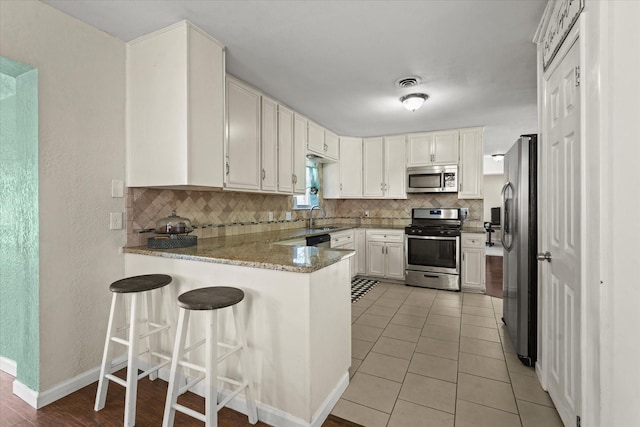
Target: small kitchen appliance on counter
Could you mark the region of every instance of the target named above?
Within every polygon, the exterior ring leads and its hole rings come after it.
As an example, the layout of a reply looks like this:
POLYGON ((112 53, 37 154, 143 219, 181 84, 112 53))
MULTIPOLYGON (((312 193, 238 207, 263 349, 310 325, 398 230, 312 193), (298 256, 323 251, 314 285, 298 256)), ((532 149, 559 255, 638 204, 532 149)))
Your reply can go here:
POLYGON ((463 223, 460 210, 456 208, 413 208, 411 225, 405 228, 405 276, 407 285, 458 291, 460 290, 460 247, 461 231, 463 223))
POLYGON ((154 232, 161 235, 148 238, 147 243, 148 247, 154 249, 168 249, 188 247, 193 246, 197 244, 197 236, 188 235, 194 230, 190 220, 179 216, 173 211, 171 215, 158 221, 157 226, 154 232))

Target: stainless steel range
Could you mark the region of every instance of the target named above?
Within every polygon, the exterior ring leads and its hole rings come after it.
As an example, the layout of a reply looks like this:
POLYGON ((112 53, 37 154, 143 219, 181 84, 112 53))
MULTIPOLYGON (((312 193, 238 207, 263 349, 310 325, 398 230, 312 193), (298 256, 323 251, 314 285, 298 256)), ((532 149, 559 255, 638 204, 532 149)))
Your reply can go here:
POLYGON ((460 210, 456 208, 413 208, 411 225, 405 228, 405 254, 406 285, 458 291, 460 290, 460 236, 463 222, 461 218, 460 210))

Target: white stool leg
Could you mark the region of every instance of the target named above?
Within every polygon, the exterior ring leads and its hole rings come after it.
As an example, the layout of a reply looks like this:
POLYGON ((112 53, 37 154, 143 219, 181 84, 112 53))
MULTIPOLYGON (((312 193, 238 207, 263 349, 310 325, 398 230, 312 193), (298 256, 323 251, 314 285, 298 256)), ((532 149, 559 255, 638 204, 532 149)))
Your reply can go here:
POLYGON ((174 406, 177 402, 180 383, 177 375, 179 368, 179 363, 182 359, 184 352, 186 333, 189 321, 190 312, 181 307, 177 324, 176 337, 173 352, 169 381, 162 426, 165 427, 172 427, 174 424, 175 414, 175 410, 174 406))
MULTIPOLYGON (((153 291, 147 291, 145 297, 146 308, 145 312, 147 320, 146 324, 147 326, 147 333, 153 329, 151 322, 159 323, 156 306, 153 300, 154 298, 153 291)), ((147 336, 147 344, 148 354, 149 368, 155 365, 154 357, 151 353, 159 351, 157 333, 155 333, 147 336)), ((158 372, 157 370, 150 373, 149 376, 150 381, 156 380, 158 376, 158 372)))
POLYGON ((251 424, 256 424, 258 420, 257 414, 257 410, 254 398, 253 387, 253 379, 250 358, 248 352, 244 320, 244 312, 243 305, 240 303, 232 306, 237 336, 242 347, 241 352, 241 358, 243 375, 244 381, 248 384, 245 389, 245 393, 247 408, 247 415, 251 424))
POLYGON ((132 293, 131 300, 129 334, 128 357, 125 402, 125 406, 124 427, 132 427, 135 425, 136 403, 138 376, 139 336, 138 328, 139 322, 138 314, 139 308, 139 301, 137 293, 132 293))
POLYGON ((217 404, 217 396, 218 392, 217 385, 218 370, 217 355, 218 338, 217 323, 217 318, 218 310, 210 310, 207 315, 205 360, 206 379, 205 398, 205 427, 217 427, 218 423, 217 404))
POLYGON ((107 392, 109 381, 105 376, 111 373, 112 359, 111 352, 112 354, 112 342, 111 340, 114 327, 115 317, 115 310, 121 295, 117 293, 113 293, 106 336, 102 362, 94 409, 96 411, 103 409, 105 405, 107 392))

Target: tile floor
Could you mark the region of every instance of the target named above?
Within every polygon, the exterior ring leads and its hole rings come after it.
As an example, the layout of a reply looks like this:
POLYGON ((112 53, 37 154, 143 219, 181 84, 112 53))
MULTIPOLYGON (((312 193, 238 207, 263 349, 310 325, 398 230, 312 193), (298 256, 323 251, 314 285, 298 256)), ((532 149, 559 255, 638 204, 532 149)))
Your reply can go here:
POLYGON ((381 283, 352 306, 352 360, 350 384, 332 411, 334 415, 368 427, 386 426, 471 427, 561 427, 562 423, 547 393, 542 390, 534 371, 521 363, 506 340, 502 322, 502 300, 483 295, 450 292, 381 283))

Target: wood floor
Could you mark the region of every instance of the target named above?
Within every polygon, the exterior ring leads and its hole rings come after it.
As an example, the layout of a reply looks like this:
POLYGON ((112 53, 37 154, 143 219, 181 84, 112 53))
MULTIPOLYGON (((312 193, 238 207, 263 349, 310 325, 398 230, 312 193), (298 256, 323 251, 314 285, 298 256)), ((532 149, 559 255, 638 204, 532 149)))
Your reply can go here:
POLYGON ((486 256, 486 287, 485 294, 498 298, 503 298, 503 257, 497 256, 486 256))
MULTIPOLYGON (((36 426, 59 427, 111 427, 122 426, 123 421, 125 389, 116 384, 110 384, 105 408, 97 413, 93 410, 97 386, 97 382, 81 389, 39 410, 34 409, 12 393, 13 377, 0 370, 0 427, 29 427, 36 426)), ((151 381, 146 378, 139 382, 137 403, 136 426, 143 427, 161 426, 162 422, 167 383, 161 380, 151 381)), ((219 427, 237 427, 252 426, 245 415, 224 407, 219 413, 218 423, 219 427)), ((200 412, 204 412, 204 398, 188 392, 179 399, 180 403, 200 412)), ((203 423, 181 413, 176 413, 175 426, 185 427, 194 426, 203 427, 203 423)), ((358 427, 358 425, 330 415, 322 427, 358 427)), ((126 371, 122 370, 116 374, 123 378, 126 371)), ((259 421, 255 426, 268 426, 259 421)))

